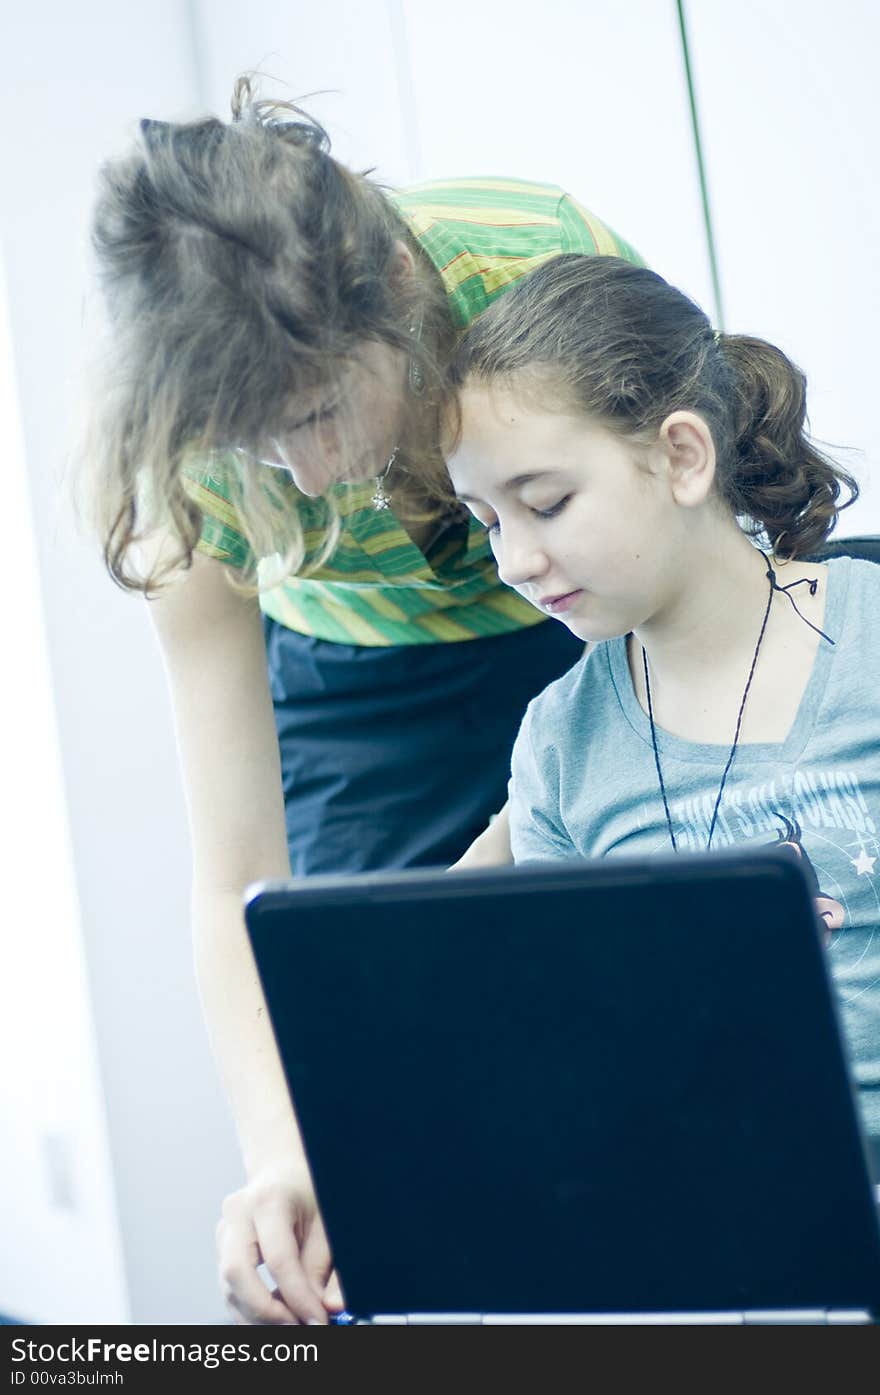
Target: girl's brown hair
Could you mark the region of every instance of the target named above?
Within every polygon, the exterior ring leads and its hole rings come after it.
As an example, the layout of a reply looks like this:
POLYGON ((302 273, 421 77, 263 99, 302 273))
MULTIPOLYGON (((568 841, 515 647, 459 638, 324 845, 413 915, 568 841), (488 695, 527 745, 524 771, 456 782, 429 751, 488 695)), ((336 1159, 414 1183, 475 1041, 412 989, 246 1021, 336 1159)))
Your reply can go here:
MULTIPOLYGON (((319 386, 333 386, 348 357, 367 339, 406 351, 425 385, 405 443, 412 453, 432 434, 452 329, 443 287, 381 187, 330 158, 328 137, 321 126, 293 103, 257 100, 246 76, 236 83, 229 125, 213 118, 183 124, 143 121, 134 151, 103 166, 91 231, 109 318, 109 343, 93 391, 82 456, 89 473, 87 504, 102 540, 107 569, 120 586, 149 591, 180 565, 189 565, 203 520, 188 484, 188 474, 214 474, 232 503, 254 559, 239 575, 243 584, 256 585, 259 558, 281 556, 274 579, 301 568, 306 556, 299 495, 282 472, 254 466, 252 457, 277 425, 292 393, 319 386), (138 569, 135 546, 157 532, 173 540, 160 562, 138 569), (417 261, 415 276, 392 275, 395 242, 407 241, 417 261)), ((323 541, 305 560, 317 565, 331 553, 339 532, 338 511, 330 494, 307 510, 323 541)))
POLYGON ((778 555, 793 558, 808 555, 830 534, 840 510, 859 495, 855 479, 816 449, 806 434, 806 377, 781 351, 763 340, 739 335, 716 335, 702 309, 655 273, 611 256, 560 255, 521 280, 471 326, 456 348, 449 377, 453 388, 470 378, 485 380, 500 378, 546 401, 572 405, 626 436, 653 436, 669 413, 685 408, 699 413, 710 428, 716 448, 718 489, 751 536, 765 536, 778 555), (851 496, 839 504, 841 487, 851 496))

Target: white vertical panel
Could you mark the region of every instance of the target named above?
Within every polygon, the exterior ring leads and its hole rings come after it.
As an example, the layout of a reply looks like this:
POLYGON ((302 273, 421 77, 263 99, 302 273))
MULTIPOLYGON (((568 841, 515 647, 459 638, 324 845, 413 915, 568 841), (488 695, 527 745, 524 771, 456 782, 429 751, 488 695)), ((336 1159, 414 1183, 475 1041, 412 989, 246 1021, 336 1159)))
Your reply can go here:
POLYGON ((864 497, 841 518, 839 533, 880 532, 880 424, 877 413, 877 328, 880 317, 880 205, 877 55, 880 51, 880 8, 874 0, 797 0, 797 4, 769 0, 690 0, 687 11, 716 223, 728 328, 761 336, 779 344, 808 374, 811 425, 817 438, 861 451, 862 456, 839 456, 860 477, 864 497))
POLYGON ((591 0, 543 0, 539 7, 521 0, 444 0, 442 7, 404 0, 422 156, 421 178, 475 174, 509 175, 559 183, 640 250, 653 268, 697 299, 711 315, 712 299, 674 0, 629 0, 623 5, 591 0))
MULTIPOLYGON (((49 1203, 42 1179, 27 1193, 12 1230, 2 1226, 3 1302, 21 1317, 47 1322, 119 1320, 126 1306, 134 1322, 214 1322, 224 1317, 214 1270, 213 1237, 221 1196, 240 1176, 232 1129, 209 1053, 193 975, 188 913, 188 837, 164 676, 142 600, 120 594, 103 572, 96 545, 77 536, 62 493, 88 297, 95 294, 86 254, 88 221, 98 165, 126 146, 140 116, 190 115, 199 108, 185 0, 154 0, 148 7, 89 0, 70 6, 58 2, 47 7, 3 6, 2 52, 15 55, 4 76, 4 103, 10 118, 0 126, 0 209, 28 501, 5 530, 31 532, 43 587, 38 619, 27 610, 35 642, 45 635, 80 915, 42 929, 47 951, 15 986, 29 1022, 41 1035, 40 1072, 55 1068, 48 1085, 33 1080, 26 1049, 3 1065, 19 1081, 11 1123, 22 1139, 44 1129, 38 1096, 52 1100, 53 1133, 74 1130, 74 1177, 85 1219, 107 1177, 92 1159, 101 1144, 87 1100, 91 1067, 78 1023, 93 1008, 128 1294, 107 1295, 115 1273, 109 1260, 100 1283, 93 1274, 107 1255, 102 1235, 54 1250, 47 1240, 60 1223, 79 1235, 75 1218, 43 1214, 49 1203), (83 1096, 64 1093, 81 1070, 83 1096), (29 1284, 34 1265, 44 1274, 41 1290, 29 1284), (90 1000, 74 966, 84 962, 90 1000)), ((63 895, 68 873, 53 811, 61 797, 55 770, 27 834, 39 856, 33 891, 52 885, 63 895)), ((20 750, 31 740, 53 760, 38 688, 29 703, 33 734, 22 731, 20 750)), ((39 948, 41 911, 26 919, 19 913, 9 931, 39 948)), ((13 568, 5 571, 6 602, 14 605, 23 582, 13 568)), ((56 1144, 56 1183, 63 1187, 64 1149, 56 1144)), ((17 653, 4 671, 7 683, 19 682, 17 653)), ((31 1145, 26 1158, 44 1172, 31 1145)))
POLYGON ((0 244, 0 416, 4 445, 4 584, 0 591, 0 628, 5 658, 0 727, 0 768, 3 772, 3 798, 0 807, 0 880, 3 890, 0 990, 0 1243, 0 1311, 22 1320, 76 1323, 99 1317, 106 1322, 127 1322, 128 1309, 99 1070, 94 1041, 42 608, 42 590, 34 545, 0 244))

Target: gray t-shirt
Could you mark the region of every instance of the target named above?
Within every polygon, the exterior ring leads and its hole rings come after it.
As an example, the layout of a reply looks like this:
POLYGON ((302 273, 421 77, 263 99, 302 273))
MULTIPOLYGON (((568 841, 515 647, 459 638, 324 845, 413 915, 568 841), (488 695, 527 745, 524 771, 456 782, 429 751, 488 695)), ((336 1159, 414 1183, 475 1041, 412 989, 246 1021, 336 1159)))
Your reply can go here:
MULTIPOLYGON (((739 745, 729 773, 712 842, 713 848, 749 843, 768 844, 779 838, 786 818, 796 822, 822 892, 842 903, 845 923, 828 946, 867 1132, 880 1136, 880 676, 880 565, 845 557, 829 561, 824 629, 836 644, 820 640, 811 676, 792 727, 784 743, 739 745)), ((510 792, 511 843, 515 862, 568 857, 668 853, 671 848, 652 749, 650 726, 632 688, 624 637, 600 644, 530 703, 514 748, 510 792)), ((657 730, 658 746, 673 827, 680 850, 704 850, 728 746, 694 743, 657 730)))

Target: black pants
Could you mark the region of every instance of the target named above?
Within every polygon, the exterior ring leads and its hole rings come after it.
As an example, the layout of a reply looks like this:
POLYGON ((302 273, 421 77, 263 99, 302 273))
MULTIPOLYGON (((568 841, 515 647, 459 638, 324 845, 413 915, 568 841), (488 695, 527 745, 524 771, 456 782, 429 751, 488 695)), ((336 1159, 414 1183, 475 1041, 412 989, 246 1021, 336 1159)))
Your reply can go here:
POLYGON ((332 643, 301 635, 267 618, 265 624, 268 664, 280 746, 291 863, 295 875, 449 865, 459 857, 506 800, 512 746, 528 701, 581 657, 584 644, 553 620, 502 636, 451 643, 371 648, 332 643))

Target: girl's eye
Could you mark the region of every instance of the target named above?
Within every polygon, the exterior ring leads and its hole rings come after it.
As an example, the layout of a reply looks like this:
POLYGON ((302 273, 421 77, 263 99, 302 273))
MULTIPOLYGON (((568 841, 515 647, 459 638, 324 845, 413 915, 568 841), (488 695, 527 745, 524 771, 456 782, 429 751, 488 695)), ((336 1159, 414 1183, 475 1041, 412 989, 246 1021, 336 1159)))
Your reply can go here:
POLYGON ((537 509, 531 510, 536 516, 543 519, 551 518, 561 513, 570 501, 572 496, 570 495, 564 497, 556 504, 546 509, 541 510, 537 509))

